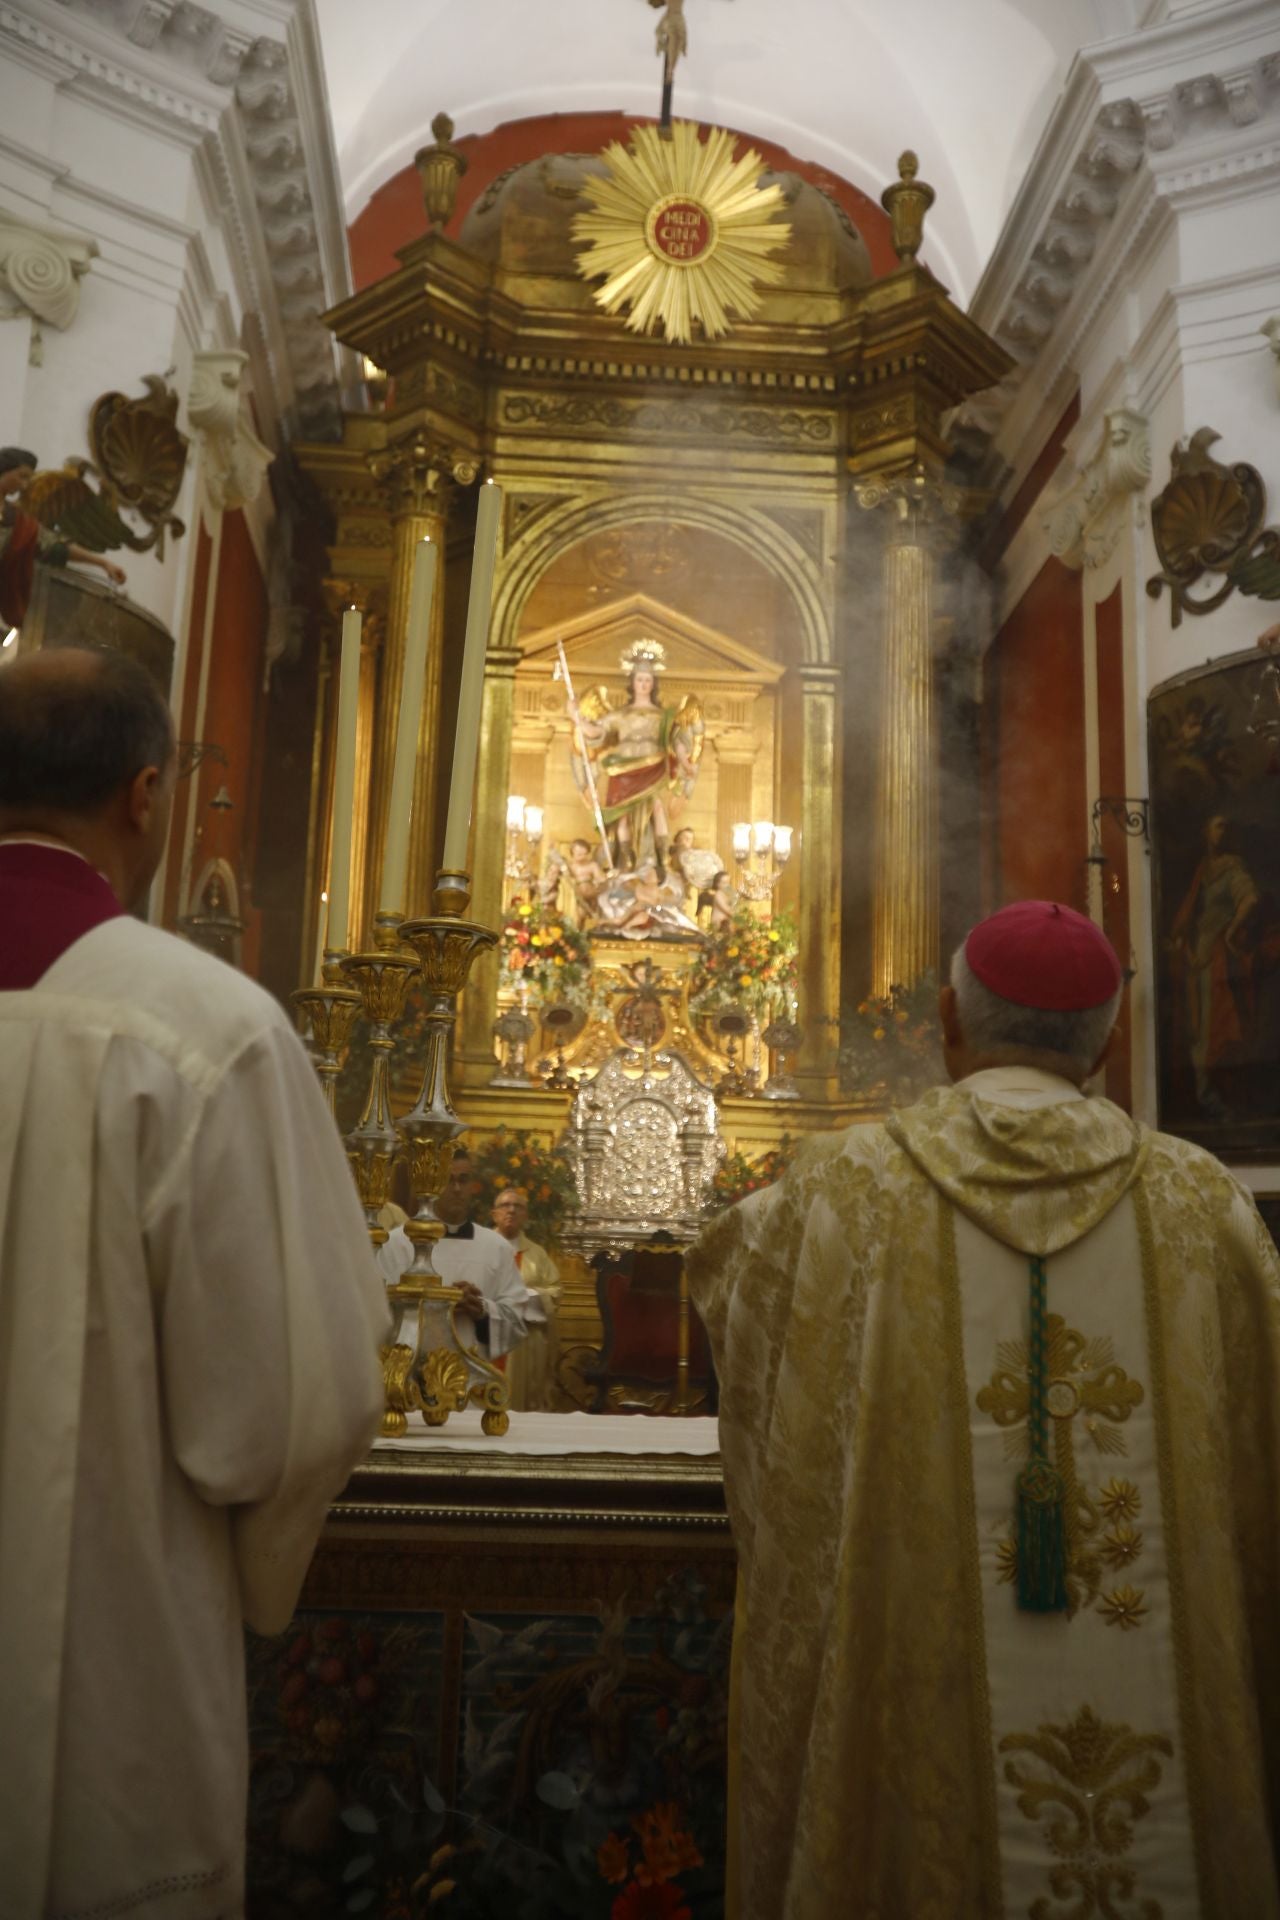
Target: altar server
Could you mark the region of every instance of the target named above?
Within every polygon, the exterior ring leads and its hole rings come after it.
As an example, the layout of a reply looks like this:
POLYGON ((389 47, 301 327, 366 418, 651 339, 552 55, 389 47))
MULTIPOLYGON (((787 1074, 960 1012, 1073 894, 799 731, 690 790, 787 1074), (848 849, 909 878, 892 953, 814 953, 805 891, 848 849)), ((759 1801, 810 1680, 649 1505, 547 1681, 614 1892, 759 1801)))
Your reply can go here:
MULTIPOLYGON (((532 1326, 544 1324, 547 1312, 537 1291, 524 1283, 509 1243, 499 1233, 472 1221, 475 1180, 470 1158, 461 1150, 454 1155, 448 1179, 436 1203, 436 1212, 445 1225, 445 1235, 432 1249, 434 1265, 443 1279, 462 1288, 464 1298, 456 1317, 462 1344, 470 1344, 473 1333, 491 1360, 501 1359, 524 1340, 532 1326)), ((395 1227, 379 1253, 379 1263, 386 1281, 396 1281, 412 1262, 413 1248, 403 1228, 395 1227)))
POLYGON ((534 1327, 511 1358, 508 1373, 512 1410, 550 1410, 555 1399, 558 1346, 556 1318, 562 1291, 559 1271, 552 1256, 525 1232, 529 1211, 528 1196, 522 1188, 512 1187, 498 1192, 491 1211, 495 1231, 511 1246, 523 1282, 538 1294, 546 1314, 545 1325, 534 1327))
POLYGON ((144 900, 166 836, 176 769, 170 715, 145 671, 118 653, 78 648, 37 653, 0 668, 0 1912, 6 1920, 93 1914, 156 1920, 208 1920, 242 1913, 248 1756, 242 1622, 271 1634, 287 1626, 328 1502, 374 1435, 383 1401, 377 1348, 387 1308, 343 1154, 305 1054, 278 1005, 241 974, 127 912, 144 900))
POLYGON ((1273 1920, 1280 1910, 1273 1842, 1280 1759, 1280 1264, 1248 1192, 1203 1150, 1144 1128, 1081 1089, 1108 1049, 1123 985, 1117 956, 1090 921, 1055 903, 1019 902, 978 925, 957 955, 940 1006, 951 1086, 888 1119, 816 1143, 784 1179, 714 1222, 688 1260, 691 1285, 711 1332, 721 1384, 720 1435, 741 1571, 734 1654, 730 1914, 741 1920, 1102 1914, 1273 1920))

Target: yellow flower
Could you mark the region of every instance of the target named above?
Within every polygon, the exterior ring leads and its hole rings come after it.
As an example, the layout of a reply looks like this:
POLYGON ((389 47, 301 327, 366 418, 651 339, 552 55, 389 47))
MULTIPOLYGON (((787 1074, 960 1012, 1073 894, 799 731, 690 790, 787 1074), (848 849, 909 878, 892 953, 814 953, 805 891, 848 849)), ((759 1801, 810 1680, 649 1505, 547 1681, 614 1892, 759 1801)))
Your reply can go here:
POLYGON ((1103 1559, 1110 1565, 1118 1569, 1136 1559, 1141 1552, 1143 1541, 1142 1532, 1125 1523, 1119 1523, 1103 1536, 1101 1551, 1103 1559))
POLYGON ((886 1036, 886 1031, 884 1027, 878 1027, 873 1030, 873 1038, 877 1041, 883 1040, 886 1036))
POLYGON ((1130 1586, 1123 1586, 1104 1596, 1100 1611, 1107 1625, 1118 1625, 1123 1632, 1139 1628, 1147 1611, 1145 1605, 1145 1592, 1130 1586))
POLYGON ((726 949, 726 957, 731 958, 737 957, 740 949, 735 945, 726 949))
POLYGON ((745 988, 751 985, 750 976, 744 973, 738 976, 738 982, 739 986, 745 988))
POLYGON ((1105 1513, 1110 1521, 1131 1521, 1136 1519, 1141 1507, 1141 1496, 1138 1488, 1129 1479, 1113 1479, 1101 1490, 1100 1501, 1105 1513))
POLYGON ((778 932, 774 929, 770 929, 767 937, 770 942, 777 942, 779 938, 778 932))

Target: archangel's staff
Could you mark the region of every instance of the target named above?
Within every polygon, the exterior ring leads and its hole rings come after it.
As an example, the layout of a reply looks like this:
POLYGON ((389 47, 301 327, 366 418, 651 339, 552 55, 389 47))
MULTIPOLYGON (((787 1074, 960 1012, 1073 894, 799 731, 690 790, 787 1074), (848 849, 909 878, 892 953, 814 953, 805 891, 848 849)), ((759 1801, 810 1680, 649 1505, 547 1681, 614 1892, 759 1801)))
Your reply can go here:
POLYGON ((609 871, 613 873, 615 869, 599 799, 595 771, 578 715, 578 707, 562 642, 557 640, 558 663, 555 677, 563 681, 574 718, 575 733, 579 752, 583 761, 588 789, 599 834, 609 871))

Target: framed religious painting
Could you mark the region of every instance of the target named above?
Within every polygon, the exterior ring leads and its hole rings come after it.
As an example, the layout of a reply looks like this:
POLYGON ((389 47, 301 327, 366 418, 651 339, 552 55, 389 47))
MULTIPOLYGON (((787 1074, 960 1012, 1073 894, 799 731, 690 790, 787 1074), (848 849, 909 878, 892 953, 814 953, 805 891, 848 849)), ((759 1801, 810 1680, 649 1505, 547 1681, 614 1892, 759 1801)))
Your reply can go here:
POLYGON ((1148 704, 1160 1124, 1231 1159, 1272 1157, 1280 1150, 1280 657, 1253 649, 1186 672, 1154 689, 1148 704))

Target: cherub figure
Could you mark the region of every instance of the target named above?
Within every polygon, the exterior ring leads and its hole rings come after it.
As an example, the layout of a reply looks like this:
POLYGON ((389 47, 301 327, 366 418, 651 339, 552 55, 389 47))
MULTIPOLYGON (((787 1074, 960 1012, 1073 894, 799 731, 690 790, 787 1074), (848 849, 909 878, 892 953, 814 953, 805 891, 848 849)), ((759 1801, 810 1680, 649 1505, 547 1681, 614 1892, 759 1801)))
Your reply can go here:
POLYGON ((579 924, 584 926, 600 917, 600 894, 609 876, 599 857, 599 850, 583 838, 574 838, 566 851, 558 847, 552 847, 539 886, 540 905, 549 910, 556 908, 562 882, 567 880, 572 890, 579 924))

